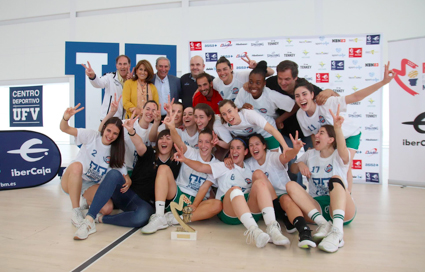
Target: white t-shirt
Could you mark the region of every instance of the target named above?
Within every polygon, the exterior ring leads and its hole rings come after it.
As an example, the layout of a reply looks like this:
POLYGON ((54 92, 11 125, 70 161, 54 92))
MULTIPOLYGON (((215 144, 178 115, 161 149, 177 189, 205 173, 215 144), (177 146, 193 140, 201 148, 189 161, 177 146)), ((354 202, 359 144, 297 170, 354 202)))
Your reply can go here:
POLYGON ((309 194, 313 197, 324 195, 329 195, 329 191, 328 184, 331 177, 335 175, 339 175, 341 177, 346 189, 348 188, 347 179, 347 174, 349 167, 349 162, 346 164, 344 164, 337 150, 334 151, 332 155, 327 158, 320 157, 320 151, 314 149, 310 149, 305 153, 298 159, 297 158, 296 163, 300 162, 304 162, 308 166, 311 173, 311 178, 309 178, 309 194))
MULTIPOLYGON (((207 180, 211 181, 216 187, 217 185, 216 181, 212 175, 198 172, 194 170, 187 165, 183 163, 181 166, 179 174, 176 180, 176 183, 179 187, 181 191, 192 196, 196 197, 199 189, 203 183, 207 180)), ((212 157, 211 161, 206 162, 202 160, 199 150, 193 148, 188 145, 186 153, 183 155, 187 158, 192 160, 199 161, 205 164, 210 164, 216 162, 220 162, 214 157, 212 157)), ((206 196, 208 199, 209 195, 209 191, 206 196)))
POLYGON ((220 115, 214 115, 215 120, 213 125, 213 129, 216 135, 220 138, 225 142, 228 143, 233 139, 232 136, 227 128, 227 124, 223 124, 221 121, 220 115))
MULTIPOLYGON (((131 136, 128 135, 128 131, 125 127, 124 129, 125 151, 125 166, 126 164, 128 170, 132 170, 136 164, 137 160, 137 152, 136 148, 131 140, 131 136)), ((152 146, 156 143, 153 142, 153 143, 149 141, 149 134, 151 130, 152 126, 152 123, 150 123, 147 129, 140 127, 139 123, 135 121, 134 125, 134 129, 137 134, 141 137, 143 141, 146 146, 152 146)), ((123 124, 124 122, 126 120, 123 120, 123 124)))
POLYGON ((225 128, 229 130, 232 135, 237 136, 243 136, 245 137, 257 133, 261 134, 265 139, 273 136, 266 131, 265 132, 264 128, 268 122, 264 117, 256 111, 243 109, 238 113, 242 122, 238 125, 225 124, 225 128))
POLYGON ((287 175, 288 166, 287 164, 283 165, 280 161, 279 156, 282 155, 276 152, 271 152, 267 150, 266 157, 265 161, 263 165, 259 165, 257 161, 252 157, 246 160, 245 162, 252 171, 259 170, 263 171, 268 178, 276 192, 278 196, 286 193, 286 185, 290 180, 288 174, 287 175))
POLYGON ((223 99, 227 99, 233 101, 234 101, 236 97, 242 88, 245 83, 249 81, 249 75, 251 71, 244 71, 240 72, 233 72, 233 78, 232 82, 228 85, 225 85, 223 81, 218 77, 214 78, 213 83, 213 88, 219 92, 223 99))
MULTIPOLYGON (((106 174, 111 168, 109 165, 110 157, 110 153, 111 145, 104 145, 102 142, 102 137, 99 131, 90 130, 88 129, 78 128, 77 136, 75 138, 75 143, 78 145, 82 145, 76 157, 72 162, 80 162, 83 167, 83 172, 82 179, 86 181, 93 181, 97 183, 102 182, 106 174)), ((123 175, 127 174, 127 170, 124 164, 124 166, 118 169, 123 175)))
MULTIPOLYGON (((312 116, 308 116, 306 112, 301 109, 297 110, 297 119, 303 132, 304 136, 309 136, 313 134, 317 134, 321 126, 326 124, 333 125, 333 118, 329 111, 330 108, 335 115, 337 111, 338 105, 339 103, 340 107, 340 112, 346 112, 347 106, 344 96, 337 97, 331 96, 333 97, 329 97, 324 105, 316 105, 316 110, 312 116)), ((360 134, 360 128, 353 123, 353 121, 347 118, 344 118, 344 122, 342 125, 342 131, 345 138, 356 135, 360 134)))
POLYGON ((199 132, 197 132, 192 136, 190 136, 187 132, 187 130, 182 131, 182 130, 177 128, 176 130, 179 135, 184 143, 188 146, 192 147, 193 148, 198 149, 198 142, 199 132))
POLYGON ((245 103, 249 103, 253 106, 255 110, 262 114, 270 116, 275 119, 279 116, 276 112, 277 109, 281 109, 287 112, 291 112, 294 106, 295 102, 293 99, 276 91, 273 91, 267 87, 263 87, 263 92, 259 98, 255 99, 253 97, 250 93, 242 88, 238 94, 234 102, 238 108, 241 108, 245 103))
POLYGON ((252 171, 245 163, 243 168, 242 168, 235 164, 234 169, 230 170, 225 166, 224 162, 218 162, 210 164, 212 171, 213 177, 217 179, 218 187, 217 191, 216 198, 220 200, 223 195, 225 195, 228 190, 234 186, 239 186, 242 190, 243 193, 247 193, 250 191, 252 184, 252 171))

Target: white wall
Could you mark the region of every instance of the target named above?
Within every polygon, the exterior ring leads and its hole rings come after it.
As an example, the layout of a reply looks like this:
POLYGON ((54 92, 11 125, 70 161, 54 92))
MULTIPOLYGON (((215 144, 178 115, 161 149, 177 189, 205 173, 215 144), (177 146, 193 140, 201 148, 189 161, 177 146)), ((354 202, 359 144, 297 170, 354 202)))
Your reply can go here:
MULTIPOLYGON (((177 44, 177 70, 179 75, 189 71, 188 56, 188 41, 210 39, 316 35, 382 33, 382 41, 384 45, 384 61, 387 60, 387 41, 414 37, 425 36, 425 0, 359 0, 355 1, 339 0, 288 0, 278 1, 256 0, 124 0, 40 0, 36 1, 26 0, 5 1, 0 0, 0 59, 0 87, 12 82, 17 85, 22 81, 30 81, 34 79, 49 81, 58 78, 64 78, 65 41, 110 42, 131 43, 166 44, 177 44)), ((8 108, 1 108, 0 113, 4 116, 8 116, 8 108)), ((5 99, 5 94, 1 90, 0 99, 5 99)))

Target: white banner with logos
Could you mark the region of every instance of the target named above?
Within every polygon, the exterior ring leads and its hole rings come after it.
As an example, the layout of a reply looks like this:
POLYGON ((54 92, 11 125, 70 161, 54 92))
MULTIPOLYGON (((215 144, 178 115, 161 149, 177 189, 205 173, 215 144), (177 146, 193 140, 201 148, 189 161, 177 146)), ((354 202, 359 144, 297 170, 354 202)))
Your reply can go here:
MULTIPOLYGON (((251 59, 258 61, 263 60, 267 61, 268 66, 276 70, 276 66, 283 60, 291 60, 299 64, 299 77, 305 78, 322 89, 331 89, 343 96, 347 95, 380 81, 383 75, 381 34, 366 35, 357 35, 285 37, 253 39, 193 41, 189 42, 189 57, 200 55, 205 60, 205 71, 216 77, 215 62, 222 56, 228 58, 232 65, 234 71, 248 70, 248 65, 240 58, 246 55, 251 59)), ((381 183, 382 127, 382 94, 380 90, 360 102, 348 106, 346 117, 354 119, 361 128, 362 135, 360 147, 353 161, 353 174, 355 182, 364 182, 381 183)))
POLYGON ((389 58, 392 68, 396 75, 389 86, 390 96, 390 117, 389 179, 389 183, 425 187, 425 169, 423 165, 425 158, 425 37, 412 39, 395 41, 389 41, 389 58))

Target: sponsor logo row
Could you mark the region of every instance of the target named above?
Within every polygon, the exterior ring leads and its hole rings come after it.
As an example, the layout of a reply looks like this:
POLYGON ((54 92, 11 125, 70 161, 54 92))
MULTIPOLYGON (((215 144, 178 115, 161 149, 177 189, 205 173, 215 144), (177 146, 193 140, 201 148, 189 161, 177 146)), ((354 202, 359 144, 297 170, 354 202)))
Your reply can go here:
POLYGON ((237 42, 227 41, 219 43, 204 43, 201 41, 190 41, 190 51, 200 51, 204 48, 216 48, 214 47, 224 48, 242 46, 260 47, 265 46, 277 46, 281 45, 286 46, 294 46, 295 44, 299 44, 326 45, 335 44, 352 43, 370 45, 380 45, 380 35, 367 35, 366 37, 358 38, 327 38, 322 36, 317 39, 297 39, 293 40, 289 38, 279 40, 255 41, 241 41, 237 42))

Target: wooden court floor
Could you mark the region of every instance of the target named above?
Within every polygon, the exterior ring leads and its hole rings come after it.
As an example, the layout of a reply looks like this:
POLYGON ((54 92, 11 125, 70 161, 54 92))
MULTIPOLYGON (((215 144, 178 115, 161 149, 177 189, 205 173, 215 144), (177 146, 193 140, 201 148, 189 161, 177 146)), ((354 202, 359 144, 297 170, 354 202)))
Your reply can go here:
MULTIPOLYGON (((35 188, 7 191, 0 191, 0 271, 82 271, 80 265, 90 261, 86 271, 279 271, 425 271, 425 189, 395 186, 355 184, 353 188, 353 195, 358 207, 357 215, 352 224, 345 228, 345 246, 336 253, 330 254, 322 252, 317 249, 304 250, 297 247, 297 234, 285 234, 291 239, 291 245, 286 248, 268 244, 265 248, 259 249, 253 244, 247 245, 243 234, 245 230, 243 226, 231 226, 223 224, 216 218, 191 224, 198 232, 198 241, 170 241, 170 233, 173 228, 162 230, 152 235, 143 235, 137 230, 126 239, 92 262, 94 255, 133 229, 101 224, 97 224, 97 232, 84 241, 73 241, 73 235, 76 230, 70 223, 70 202, 68 196, 61 191, 59 178, 55 178, 52 182, 35 188)), ((264 222, 260 220, 260 227, 264 228, 264 222)))

